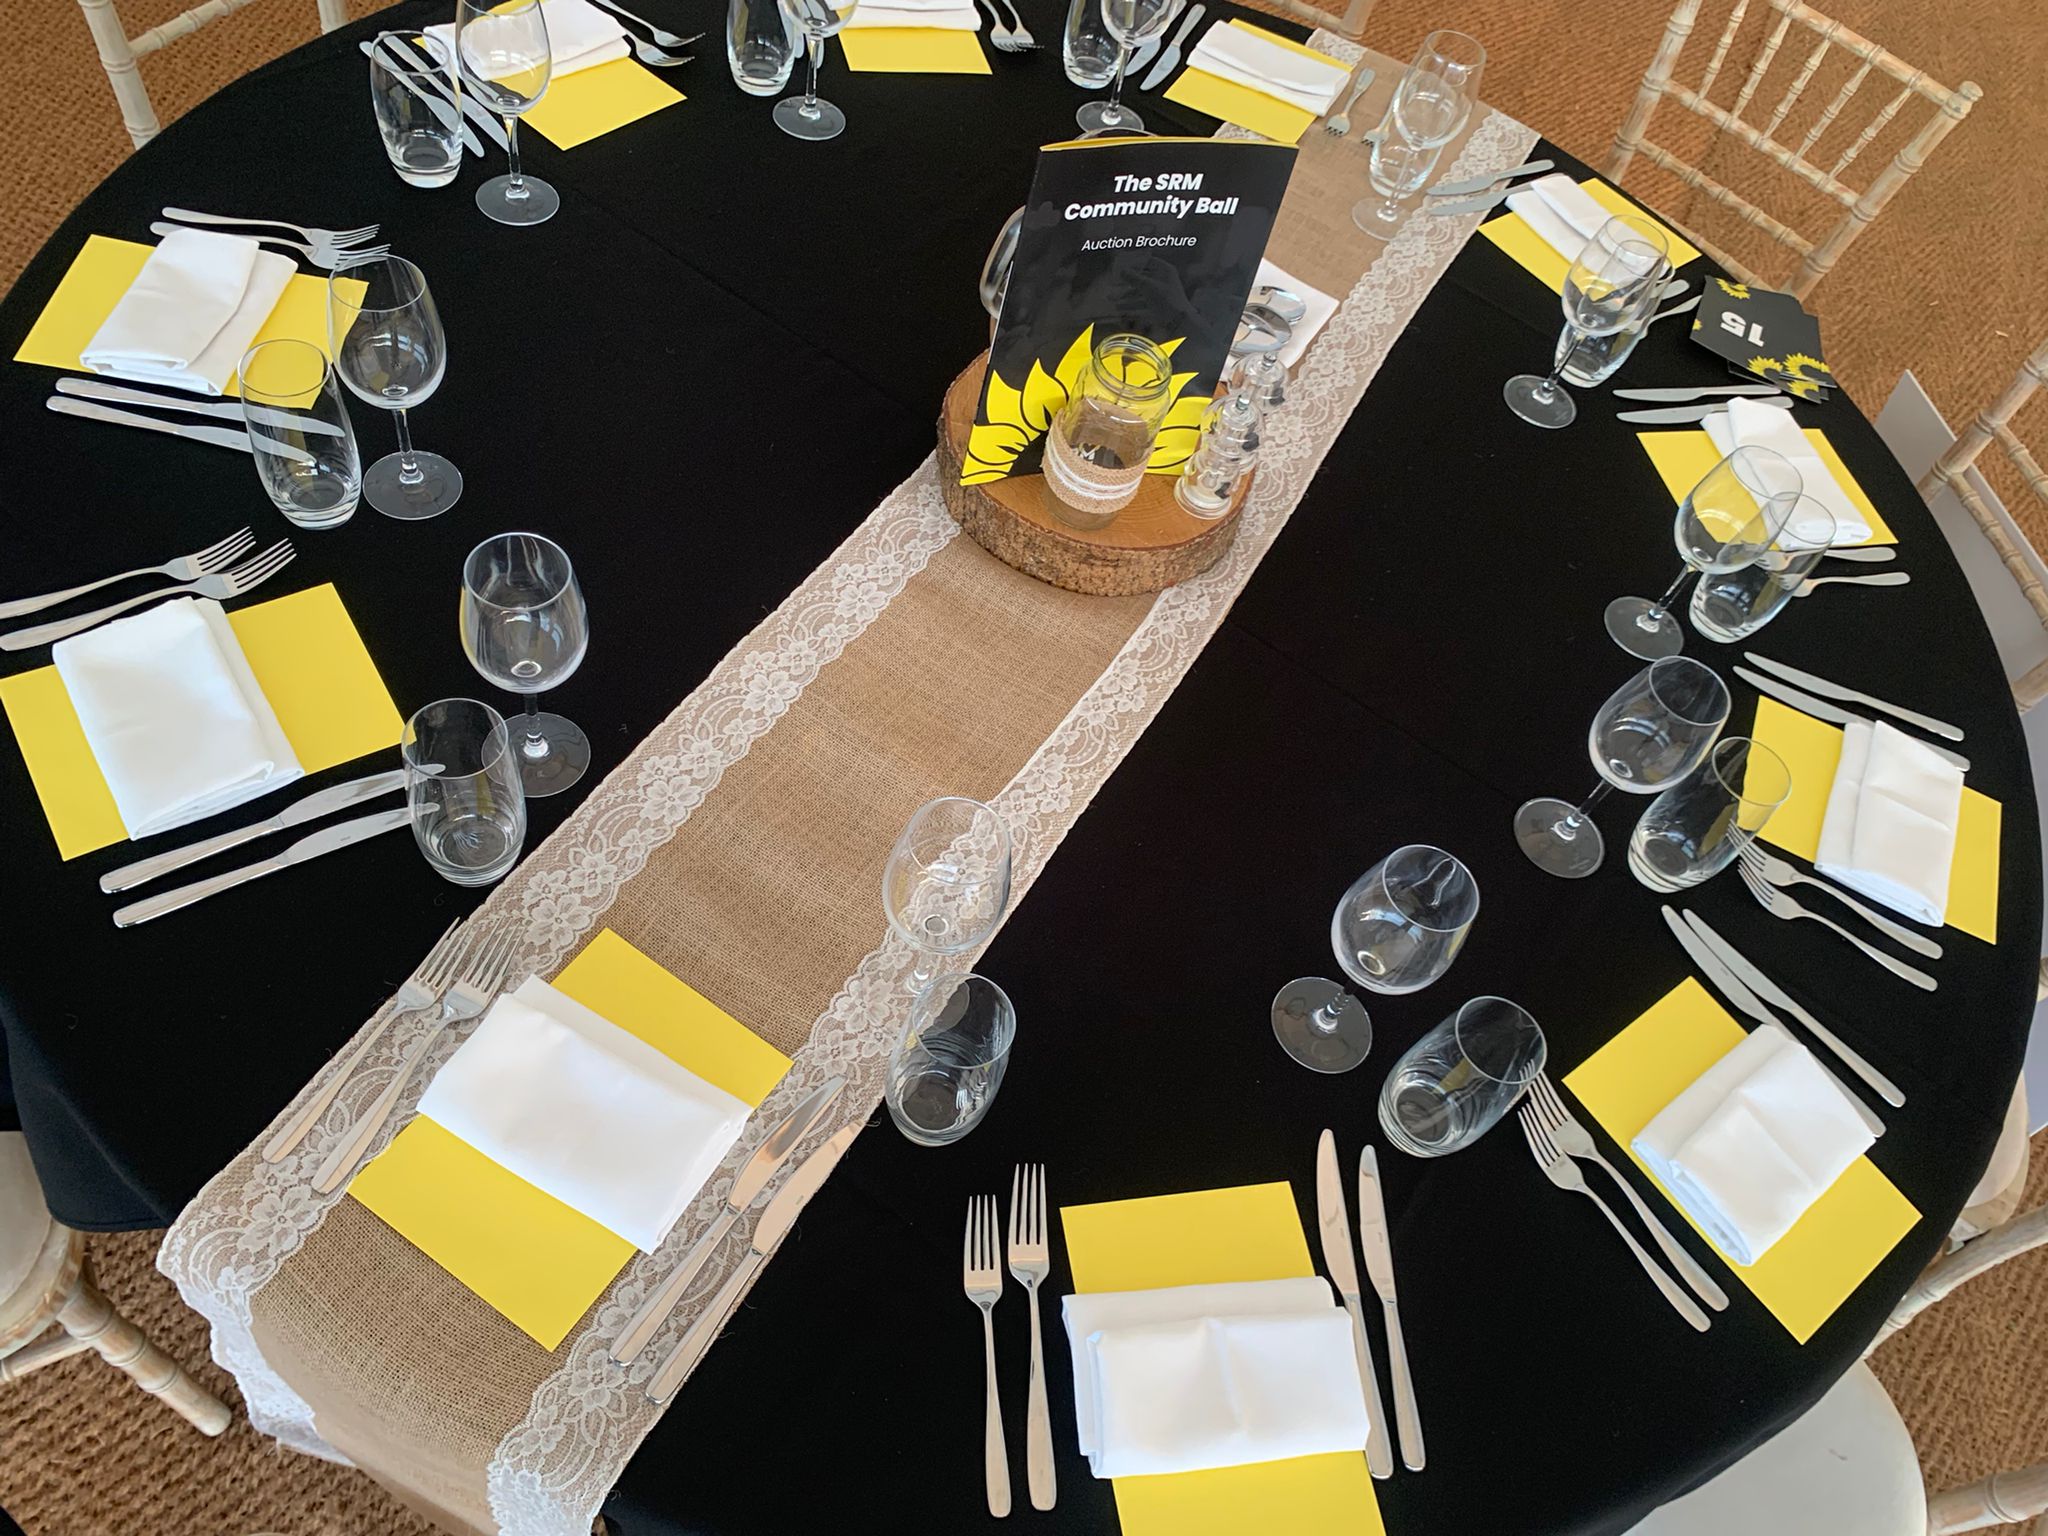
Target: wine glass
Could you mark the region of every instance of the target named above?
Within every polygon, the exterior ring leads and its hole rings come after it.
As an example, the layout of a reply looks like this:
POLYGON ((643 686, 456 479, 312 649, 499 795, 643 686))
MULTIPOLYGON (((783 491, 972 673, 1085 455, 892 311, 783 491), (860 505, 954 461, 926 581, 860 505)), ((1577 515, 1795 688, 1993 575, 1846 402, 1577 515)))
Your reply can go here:
POLYGON ((965 797, 940 797, 917 809, 889 852, 882 878, 882 894, 890 926, 918 952, 909 985, 919 992, 931 984, 939 959, 969 951, 992 934, 1007 907, 1012 869, 1009 832, 1000 815, 990 806, 965 797))
POLYGON ((1478 98, 1478 88, 1486 60, 1486 50, 1475 38, 1455 30, 1441 29, 1428 34, 1396 89, 1390 110, 1390 123, 1404 140, 1419 148, 1442 148, 1464 129, 1478 98))
POLYGON ((550 84, 553 63, 541 0, 456 0, 456 50, 461 77, 481 103, 502 117, 506 129, 508 174, 486 180, 477 190, 476 205, 489 219, 509 225, 534 225, 548 220, 559 210, 560 198, 552 185, 521 173, 517 140, 517 119, 541 100, 550 84))
POLYGON ((590 761, 590 745, 583 731, 565 718, 538 710, 537 693, 567 681, 583 660, 588 644, 587 609, 569 557, 555 542, 533 533, 517 532, 494 536, 477 545, 465 560, 460 615, 463 648, 475 669, 490 682, 524 696, 524 712, 512 726, 524 792, 530 799, 560 793, 581 779, 590 761))
POLYGON ((1790 461, 1767 447, 1739 447, 1717 463, 1685 497, 1675 515, 1674 538, 1683 564, 1676 581, 1655 601, 1634 597, 1617 598, 1605 608, 1606 633, 1625 651, 1645 660, 1674 655, 1683 650, 1683 630, 1670 608, 1693 573, 1716 574, 1740 570, 1752 564, 1774 544, 1800 497, 1803 479, 1790 461))
POLYGON ((424 275, 416 265, 396 256, 349 264, 331 274, 328 284, 328 338, 335 369, 350 390, 369 404, 392 412, 400 448, 371 465, 363 475, 362 494, 378 512, 403 521, 435 517, 456 505, 464 488, 461 472, 443 456, 414 450, 406 411, 430 397, 444 377, 447 347, 444 330, 424 275))
POLYGON ((1372 144, 1368 170, 1370 184, 1380 199, 1362 198, 1352 208, 1353 223, 1363 232, 1379 240, 1390 240, 1405 220, 1405 202, 1421 189, 1434 170, 1441 153, 1441 146, 1416 146, 1398 134, 1384 134, 1372 144))
POLYGON ((817 79, 823 56, 825 39, 839 32, 853 9, 850 4, 844 12, 835 8, 830 0, 789 0, 790 8, 805 36, 807 48, 808 82, 804 97, 780 100, 771 114, 777 126, 792 136, 809 141, 829 140, 843 132, 847 121, 841 109, 817 96, 817 79))
POLYGON ((1121 93, 1129 60, 1134 50, 1165 31, 1174 13, 1172 0, 1099 0, 1105 25, 1120 47, 1108 99, 1086 103, 1077 111, 1076 120, 1083 132, 1144 133, 1144 124, 1138 113, 1121 103, 1121 93))
POLYGON ((1658 659, 1615 692, 1598 711, 1588 736, 1588 751, 1601 781, 1588 798, 1577 806, 1557 798, 1538 798, 1524 804, 1514 817, 1514 832, 1521 850, 1544 871, 1565 878, 1584 878, 1601 865, 1605 843, 1587 814, 1613 788, 1636 794, 1654 794, 1692 772, 1711 750, 1728 716, 1732 700, 1724 683, 1711 669, 1686 657, 1658 659))
POLYGON ((1514 377, 1504 387, 1504 399, 1518 417, 1540 427, 1555 429, 1569 425, 1576 417, 1575 401, 1558 383, 1568 360, 1582 338, 1611 335, 1626 328, 1646 306, 1654 304, 1670 270, 1666 235, 1646 220, 1628 215, 1608 219, 1584 246, 1569 268, 1562 290, 1565 331, 1556 350, 1552 371, 1546 376, 1527 374, 1514 377))

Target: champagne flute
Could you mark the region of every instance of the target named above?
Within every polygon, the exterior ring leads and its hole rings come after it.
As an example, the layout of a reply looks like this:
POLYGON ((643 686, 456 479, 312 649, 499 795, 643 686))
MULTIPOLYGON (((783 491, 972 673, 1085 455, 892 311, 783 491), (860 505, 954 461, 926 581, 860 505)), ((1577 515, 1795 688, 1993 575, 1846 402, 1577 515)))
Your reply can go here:
POLYGON ((1129 59, 1136 48, 1165 32, 1174 14, 1172 0, 1099 0, 1105 25, 1120 47, 1108 99, 1085 103, 1076 113, 1077 124, 1086 133, 1104 132, 1142 134, 1146 131, 1139 113, 1121 103, 1121 94, 1129 59))
POLYGON ((489 219, 511 225, 531 225, 546 221, 559 210, 560 198, 551 184, 522 175, 517 140, 517 119, 540 101, 549 86, 552 70, 551 51, 541 1, 456 0, 456 52, 462 79, 484 106, 503 117, 507 137, 508 174, 486 180, 477 190, 476 205, 489 219))
POLYGON ((349 264, 331 274, 328 283, 328 339, 335 370, 353 393, 373 406, 392 412, 400 448, 371 465, 362 477, 362 494, 378 512, 403 521, 432 518, 456 505, 464 486, 460 470, 440 455, 414 450, 406 411, 430 397, 444 377, 447 346, 444 331, 424 275, 414 264, 396 256, 349 264))
POLYGON ((1428 34, 1396 89, 1390 111, 1391 124, 1403 139, 1420 149, 1442 148, 1462 132, 1477 101, 1479 84, 1486 60, 1486 48, 1468 34, 1442 28, 1428 34))
POLYGON ((563 716, 538 710, 537 694, 567 680, 582 662, 588 645, 588 613, 568 555, 552 541, 533 533, 515 532, 487 538, 471 552, 464 564, 460 620, 463 648, 475 668, 485 679, 524 697, 524 713, 509 725, 518 752, 521 783, 529 799, 560 793, 581 779, 590 761, 590 745, 583 731, 563 716))
POLYGON ((826 38, 840 32, 852 10, 850 3, 843 12, 827 0, 789 0, 789 7, 806 37, 808 81, 804 97, 780 100, 771 114, 777 126, 792 136, 809 141, 829 140, 843 132, 847 121, 841 109, 817 96, 817 83, 826 38))
POLYGON ((1610 335, 1627 327, 1646 305, 1654 304, 1669 269, 1667 240, 1661 231, 1643 219, 1619 215, 1608 220, 1587 242, 1570 266, 1561 292, 1565 327, 1549 376, 1527 374, 1514 377, 1504 387, 1504 398, 1515 414, 1531 424, 1550 429, 1564 428, 1576 418, 1576 403, 1558 382, 1580 338, 1610 335))

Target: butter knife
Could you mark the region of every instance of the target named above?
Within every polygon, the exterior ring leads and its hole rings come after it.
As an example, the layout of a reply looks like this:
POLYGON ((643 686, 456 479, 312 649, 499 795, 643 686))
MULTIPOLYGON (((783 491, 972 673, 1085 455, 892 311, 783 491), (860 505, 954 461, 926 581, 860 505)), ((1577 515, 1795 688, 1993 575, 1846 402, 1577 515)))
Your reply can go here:
POLYGON ((1399 1313, 1389 1237, 1375 1148, 1368 1144, 1361 1149, 1358 1174, 1360 1239, 1368 1276, 1381 1301, 1388 1338, 1392 1384, 1402 1460, 1408 1470, 1419 1471, 1425 1467, 1425 1450, 1399 1313))
POLYGON ((1171 41, 1139 83, 1139 90, 1151 90, 1157 88, 1169 76, 1180 61, 1184 43, 1205 14, 1205 6, 1200 3, 1191 5, 1171 41))
POLYGON ((1611 390, 1613 398, 1662 403, 1693 402, 1713 398, 1737 396, 1781 396, 1784 392, 1773 384, 1721 386, 1635 388, 1611 390))
POLYGON ((612 1347, 612 1361, 626 1365, 639 1355, 671 1312, 707 1258, 842 1091, 845 1078, 833 1077, 810 1093, 768 1134, 734 1180, 724 1208, 686 1255, 679 1266, 647 1297, 612 1347))
POLYGON ((1317 1193, 1319 1229, 1325 1264, 1351 1318, 1356 1356, 1367 1401, 1369 1428, 1366 1452, 1370 1474, 1377 1479, 1389 1478, 1393 1471, 1392 1447, 1387 1433, 1383 1404, 1364 1327, 1359 1281, 1345 1200, 1344 1184, 1338 1162, 1334 1133, 1326 1127, 1319 1140, 1317 1154, 1317 1193))
MULTIPOLYGON (((1817 698, 1801 690, 1740 665, 1732 668, 1733 673, 1765 695, 1819 719, 1839 725, 1854 723, 1871 724, 1868 718, 1817 698)), ((1922 743, 1966 773, 1971 769, 1969 760, 1957 753, 1930 743, 1922 743)))
MULTIPOLYGON (((1717 404, 1708 404, 1619 412, 1615 419, 1622 422, 1647 425, 1697 424, 1710 415, 1726 412, 1727 402, 1717 404)), ((1752 403, 1767 408, 1790 409, 1795 403, 1791 396, 1781 395, 1756 399, 1752 403)))
POLYGON ((1858 703, 1883 711, 1918 727, 1951 740, 1960 741, 1966 736, 1961 728, 1927 715, 1905 708, 1750 651, 1745 651, 1742 656, 1750 664, 1819 695, 1849 703, 1858 703))
POLYGON ((296 430, 318 435, 342 436, 342 428, 302 413, 295 413, 252 404, 173 397, 90 379, 66 377, 58 379, 54 386, 58 393, 112 404, 138 406, 202 416, 242 424, 246 416, 279 430, 296 430))
POLYGON ((275 856, 117 909, 112 918, 118 928, 132 927, 250 881, 277 872, 408 825, 412 814, 407 806, 328 826, 303 837, 275 856))
POLYGON ((664 1359, 646 1385, 648 1400, 658 1404, 667 1401, 711 1343, 755 1273, 794 1223, 816 1191, 823 1186, 864 1124, 857 1120, 841 1128, 792 1174, 755 1224, 747 1253, 674 1350, 664 1359))
POLYGON ((1511 168, 1454 182, 1441 183, 1426 190, 1425 197, 1456 197, 1485 192, 1502 182, 1551 170, 1555 162, 1549 158, 1529 161, 1511 168))
POLYGON ((365 777, 313 793, 268 818, 174 850, 163 852, 121 867, 100 877, 100 890, 110 894, 129 889, 267 834, 303 824, 404 787, 405 771, 400 769, 365 777))
MULTIPOLYGON (((426 102, 436 118, 446 127, 457 126, 464 146, 470 153, 481 157, 483 152, 481 143, 468 123, 461 121, 461 115, 455 106, 444 97, 420 90, 408 76, 387 72, 411 94, 426 102)), ((359 42, 359 50, 366 57, 375 57, 375 48, 371 41, 366 39, 359 42)), ((394 60, 410 64, 412 60, 399 58, 396 51, 401 44, 395 37, 392 44, 394 60)))

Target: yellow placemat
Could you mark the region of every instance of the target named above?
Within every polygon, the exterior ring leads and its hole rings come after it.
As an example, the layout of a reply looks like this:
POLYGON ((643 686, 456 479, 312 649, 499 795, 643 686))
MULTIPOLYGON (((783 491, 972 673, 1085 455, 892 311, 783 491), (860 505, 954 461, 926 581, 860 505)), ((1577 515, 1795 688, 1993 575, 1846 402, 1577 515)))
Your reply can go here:
MULTIPOLYGON (((329 584, 229 612, 228 617, 257 681, 303 768, 313 773, 398 744, 404 724, 334 587, 329 584)), ((61 855, 66 860, 127 839, 127 833, 55 666, 0 680, 0 702, 11 723, 61 855)))
MULTIPOLYGON (((86 371, 79 355, 134 281, 154 247, 98 235, 90 235, 16 353, 15 360, 75 371, 86 371)), ((321 276, 299 272, 290 281, 252 344, 279 339, 305 340, 327 352, 327 279, 321 276)), ((359 298, 367 287, 359 279, 343 279, 341 286, 359 298)), ((239 395, 239 379, 230 379, 225 393, 239 395)))
MULTIPOLYGON (((596 1222, 514 1175, 429 1119, 417 1115, 351 1183, 349 1193, 541 1345, 553 1351, 630 1258, 634 1247, 596 1222)), ((554 979, 555 987, 752 1106, 758 1106, 790 1067, 790 1059, 607 928, 554 979)))
MULTIPOLYGON (((1191 66, 1164 92, 1168 99, 1245 128, 1280 143, 1295 144, 1318 115, 1263 92, 1191 66)), ((1229 25, 1311 58, 1318 59, 1348 73, 1349 66, 1338 59, 1248 23, 1234 20, 1229 25)))
POLYGON ((621 58, 550 81, 544 96, 521 120, 560 149, 571 149, 686 99, 684 95, 630 58, 621 58))
MULTIPOLYGON (((1062 1208, 1062 1228, 1078 1293, 1304 1277, 1315 1273, 1289 1184, 1274 1183, 1062 1208)), ((1363 1455, 1344 1453, 1184 1474, 1116 1479, 1114 1484, 1123 1536, 1243 1536, 1250 1531, 1280 1536, 1383 1536, 1384 1530, 1363 1455)))
MULTIPOLYGON (((1570 263, 1517 214, 1510 210, 1482 224, 1479 232, 1561 297, 1570 263)), ((1674 271, 1697 259, 1701 253, 1680 234, 1598 178, 1588 178, 1580 183, 1584 190, 1612 214, 1645 218, 1665 234, 1674 271)))
POLYGON ((838 34, 848 69, 858 72, 946 73, 988 75, 992 72, 977 33, 957 29, 889 27, 847 29, 838 34))
MULTIPOLYGON (((1641 432, 1637 437, 1677 505, 1723 456, 1705 430, 1641 432)), ((1802 432, 1849 501, 1870 525, 1871 535, 1862 545, 1896 545, 1897 538, 1820 428, 1807 427, 1802 432)))
MULTIPOLYGON (((1783 1237, 1750 1266, 1731 1266, 1733 1273, 1801 1343, 1806 1342, 1917 1222, 1920 1213, 1866 1156, 1851 1166, 1783 1237)), ((1567 1087, 1646 1174, 1629 1143, 1655 1115, 1745 1037, 1743 1028, 1690 976, 1564 1079, 1567 1087)))
MULTIPOLYGON (((1760 697, 1752 737, 1777 752, 1790 768, 1794 788, 1788 798, 1771 816, 1760 836, 1810 863, 1816 856, 1827 803, 1842 749, 1843 730, 1768 697, 1760 697)), ((1967 786, 1963 789, 1945 922, 1990 944, 1996 942, 2002 818, 2002 803, 1967 786)))

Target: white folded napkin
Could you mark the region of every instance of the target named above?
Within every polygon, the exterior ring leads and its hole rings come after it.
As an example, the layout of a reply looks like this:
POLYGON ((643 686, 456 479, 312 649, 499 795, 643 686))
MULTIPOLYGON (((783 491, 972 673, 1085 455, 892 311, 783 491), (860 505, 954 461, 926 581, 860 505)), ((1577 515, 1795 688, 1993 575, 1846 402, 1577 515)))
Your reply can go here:
POLYGON ((1568 262, 1576 258, 1587 243, 1613 215, 1569 175, 1553 172, 1525 185, 1508 195, 1506 205, 1568 262))
POLYGON ((95 373, 220 396, 296 270, 290 257, 262 250, 254 240, 209 230, 181 229, 165 236, 80 354, 82 364, 95 373))
MULTIPOLYGON (((1739 446, 1766 447, 1787 459, 1801 477, 1803 492, 1825 507, 1834 520, 1832 544, 1847 546, 1865 543, 1873 531, 1788 412, 1737 397, 1729 401, 1727 416, 1711 415, 1702 424, 1723 457, 1739 446)), ((1796 522, 1780 535, 1780 547, 1813 547, 1826 538, 1825 526, 1802 529, 1796 522)))
POLYGON ((979 31, 982 16, 973 6, 941 5, 924 5, 894 0, 888 6, 860 4, 845 21, 843 31, 877 28, 900 28, 979 31))
POLYGON ((1212 25, 1188 57, 1189 66, 1262 92, 1317 115, 1327 111, 1350 76, 1343 66, 1304 55, 1228 22, 1219 21, 1212 25))
POLYGON ((1303 300, 1307 311, 1301 320, 1293 324, 1290 342, 1277 353, 1281 363, 1290 369, 1301 358, 1308 346, 1334 313, 1338 305, 1336 299, 1295 277, 1271 261, 1262 258, 1253 287, 1268 285, 1287 289, 1303 300))
POLYGON ((1727 1257, 1744 1266, 1757 1262, 1872 1143, 1874 1136, 1836 1080, 1781 1025, 1763 1025, 1751 1033, 1682 1092, 1635 1137, 1632 1148, 1727 1257))
POLYGON ((419 1111, 514 1174, 585 1214, 645 1252, 656 1248, 738 1138, 751 1111, 740 1099, 708 1083, 651 1045, 534 977, 496 1002, 468 1041, 448 1060, 420 1100, 419 1111))
POLYGON ((210 600, 180 598, 61 641, 53 647, 53 660, 130 838, 166 831, 244 803, 303 776, 303 771, 257 683, 221 606, 210 600))
POLYGON ((1818 871, 1916 921, 1935 927, 1944 923, 1964 779, 1963 772, 1929 746, 1883 722, 1852 722, 1844 728, 1843 749, 1830 792, 1815 861, 1818 871))
MULTIPOLYGON (((541 10, 549 42, 551 80, 631 55, 629 35, 616 18, 586 0, 542 0, 541 10)), ((495 24, 489 16, 470 22, 472 58, 481 56, 489 51, 489 29, 495 24)), ((456 43, 456 28, 452 22, 426 27, 425 34, 438 40, 452 59, 456 43)), ((487 68, 481 73, 488 80, 519 72, 511 69, 496 73, 487 68)))
POLYGON ((1062 1306, 1074 1362, 1078 1441, 1099 1478, 1197 1470, 1364 1447, 1369 1423, 1347 1315, 1324 1280, 1302 1279, 1069 1295, 1062 1306))

